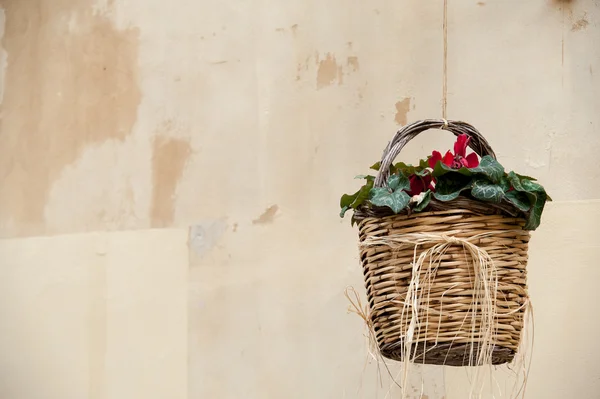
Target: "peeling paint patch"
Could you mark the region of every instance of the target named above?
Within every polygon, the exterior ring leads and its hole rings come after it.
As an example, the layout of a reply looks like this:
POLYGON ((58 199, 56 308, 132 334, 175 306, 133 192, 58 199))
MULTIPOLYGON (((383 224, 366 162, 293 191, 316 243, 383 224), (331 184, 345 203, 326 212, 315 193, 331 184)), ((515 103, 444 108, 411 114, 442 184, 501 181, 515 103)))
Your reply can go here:
POLYGON ((395 105, 396 111, 395 118, 395 122, 399 125, 406 125, 407 121, 407 115, 410 109, 411 102, 411 98, 406 98, 397 102, 395 105))
POLYGON ((347 65, 355 72, 359 70, 360 68, 359 64, 358 57, 354 56, 350 56, 348 57, 347 58, 347 65))
POLYGON ((189 246, 192 251, 201 256, 206 254, 213 248, 215 247, 227 230, 227 222, 223 219, 217 219, 196 224, 190 227, 189 238, 189 246))
MULTIPOLYGON (((359 61, 357 56, 348 56, 344 66, 343 62, 338 63, 335 55, 331 53, 326 53, 323 60, 317 52, 314 57, 316 62, 317 68, 316 85, 318 90, 328 86, 333 85, 336 81, 338 85, 344 84, 344 76, 351 72, 357 72, 359 69, 359 61)), ((303 69, 307 71, 311 56, 303 63, 297 63, 297 69, 296 80, 301 80, 301 74, 303 69)))
POLYGON ((272 205, 263 212, 257 219, 253 220, 252 224, 268 224, 273 222, 277 213, 279 208, 278 205, 272 205))
POLYGON ((578 31, 586 29, 589 24, 588 20, 586 18, 586 14, 584 14, 579 20, 575 21, 572 25, 571 31, 575 32, 578 31))
MULTIPOLYGON (((42 0, 32 0, 25 2, 15 1, 5 3, 6 24, 3 45, 10 57, 6 71, 2 108, 2 134, 0 138, 0 175, 4 176, 0 194, 0 235, 5 236, 24 236, 45 233, 46 225, 44 212, 52 186, 60 177, 64 169, 78 160, 87 147, 100 145, 108 141, 123 142, 131 133, 137 118, 137 109, 141 99, 138 77, 138 60, 139 32, 137 28, 117 29, 110 18, 92 12, 93 0, 67 0, 59 2, 48 8, 42 0), (77 29, 70 32, 68 16, 77 20, 77 29)), ((107 1, 107 7, 113 7, 112 1, 107 1)))
POLYGON ((159 227, 167 227, 173 224, 175 209, 175 201, 176 189, 183 172, 184 168, 191 153, 189 141, 185 140, 166 137, 161 135, 156 137, 153 144, 152 161, 152 193, 150 215, 151 226, 154 228, 159 227))
POLYGON ((339 70, 337 64, 335 56, 329 53, 326 53, 325 60, 318 61, 317 80, 317 90, 327 86, 331 85, 336 79, 339 70))

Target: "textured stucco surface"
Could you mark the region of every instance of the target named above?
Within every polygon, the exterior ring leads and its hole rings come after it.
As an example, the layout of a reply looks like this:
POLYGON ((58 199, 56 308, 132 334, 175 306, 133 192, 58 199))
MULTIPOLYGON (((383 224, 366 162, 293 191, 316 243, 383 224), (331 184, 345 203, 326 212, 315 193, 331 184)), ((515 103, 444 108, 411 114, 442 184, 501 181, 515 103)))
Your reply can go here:
MULTIPOLYGON (((442 87, 442 3, 413 0, 357 2, 332 1, 223 1, 215 2, 139 0, 0 0, 0 319, 6 327, 0 339, 0 396, 13 399, 84 398, 384 398, 390 382, 378 383, 375 364, 364 366, 367 355, 361 319, 346 312, 345 286, 352 285, 361 293, 363 284, 356 251, 356 231, 337 217, 339 195, 360 184, 351 178, 376 160, 399 124, 439 116, 442 87)), ((505 167, 539 178, 554 198, 531 242, 530 288, 535 310, 535 345, 527 398, 592 398, 600 395, 597 302, 600 206, 600 99, 600 3, 594 0, 448 1, 448 118, 471 122, 486 135, 505 167)), ((467 376, 462 370, 429 368, 410 381, 413 397, 463 399, 467 376)), ((410 162, 453 141, 446 133, 431 131, 410 142, 400 159, 410 162)), ((511 373, 500 370, 497 375, 500 387, 511 373)))

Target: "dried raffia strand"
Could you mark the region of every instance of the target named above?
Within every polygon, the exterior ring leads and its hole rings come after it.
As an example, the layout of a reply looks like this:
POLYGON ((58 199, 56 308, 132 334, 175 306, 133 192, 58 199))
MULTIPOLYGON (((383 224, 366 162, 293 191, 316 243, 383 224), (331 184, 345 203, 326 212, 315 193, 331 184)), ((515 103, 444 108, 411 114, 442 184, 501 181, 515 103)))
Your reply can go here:
MULTIPOLYGON (((403 361, 402 375, 398 384, 405 391, 411 363, 478 366, 511 363, 522 370, 526 381, 527 367, 523 366, 524 358, 518 351, 527 310, 530 306, 526 284, 526 267, 529 232, 522 229, 524 220, 498 215, 482 215, 461 209, 453 211, 433 212, 364 219, 359 223, 360 251, 367 289, 368 305, 363 306, 355 292, 355 312, 360 314, 368 327, 371 356, 375 359, 386 358, 403 361)), ((478 367, 471 370, 471 398, 480 397, 486 370, 478 367)), ((523 394, 524 389, 520 389, 516 395, 523 394)))
POLYGON ((463 234, 448 235, 447 231, 457 223, 449 211, 444 214, 450 219, 445 223, 434 213, 415 214, 410 217, 367 218, 360 223, 360 249, 365 275, 374 332, 384 356, 398 360, 406 358, 407 348, 398 347, 399 339, 413 335, 413 339, 403 341, 403 345, 410 343, 416 361, 422 360, 423 352, 442 342, 452 342, 454 346, 444 352, 443 358, 435 359, 435 351, 427 351, 427 362, 452 365, 499 364, 509 362, 518 348, 522 326, 522 318, 527 301, 526 272, 522 265, 526 262, 529 233, 523 230, 521 220, 509 220, 502 223, 514 229, 497 231, 493 227, 502 216, 496 215, 487 216, 489 229, 478 228, 476 234, 469 230, 472 224, 478 225, 484 216, 459 211, 463 234), (508 239, 503 248, 496 246, 493 240, 484 241, 499 234, 508 239), (412 226, 431 227, 426 234, 411 230, 412 226), (477 337, 478 353, 473 352, 473 341, 477 337), (424 323, 428 320, 434 331, 429 331, 424 323), (430 342, 432 336, 438 337, 438 341, 430 342), (486 353, 485 349, 494 348, 494 352, 486 353), (434 320, 428 313, 436 314, 434 320), (415 342, 423 343, 420 348, 415 342))

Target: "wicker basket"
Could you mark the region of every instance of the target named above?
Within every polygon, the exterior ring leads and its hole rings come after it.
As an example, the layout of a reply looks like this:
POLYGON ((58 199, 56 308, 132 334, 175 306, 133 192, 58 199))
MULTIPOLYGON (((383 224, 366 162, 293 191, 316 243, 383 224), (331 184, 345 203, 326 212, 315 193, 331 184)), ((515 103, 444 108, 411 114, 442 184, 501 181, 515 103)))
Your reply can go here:
MULTIPOLYGON (((513 359, 519 346, 528 297, 526 283, 526 269, 529 232, 523 229, 526 221, 507 204, 493 205, 460 197, 451 203, 432 202, 424 212, 409 214, 392 215, 364 208, 358 210, 360 250, 369 306, 370 320, 381 354, 389 359, 419 363, 458 366, 507 363, 513 359), (488 267, 482 271, 481 254, 486 256, 488 267), (414 268, 418 258, 423 258, 421 269, 414 268)), ((444 120, 425 120, 408 125, 399 131, 385 149, 381 163, 380 171, 375 180, 375 187, 383 187, 387 180, 389 167, 406 143, 423 131, 431 129, 445 129, 457 135, 463 133, 471 136, 470 147, 479 155, 495 156, 488 143, 474 127, 462 122, 448 122, 444 120)))

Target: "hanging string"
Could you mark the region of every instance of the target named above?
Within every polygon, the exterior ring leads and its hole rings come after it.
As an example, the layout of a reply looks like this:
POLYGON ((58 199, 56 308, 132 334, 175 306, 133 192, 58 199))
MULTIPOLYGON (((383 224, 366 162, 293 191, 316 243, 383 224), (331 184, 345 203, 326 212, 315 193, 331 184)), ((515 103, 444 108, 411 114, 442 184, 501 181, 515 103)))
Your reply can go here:
POLYGON ((443 19, 443 74, 442 100, 442 117, 444 120, 447 119, 447 49, 448 45, 447 40, 447 0, 444 0, 443 19))

